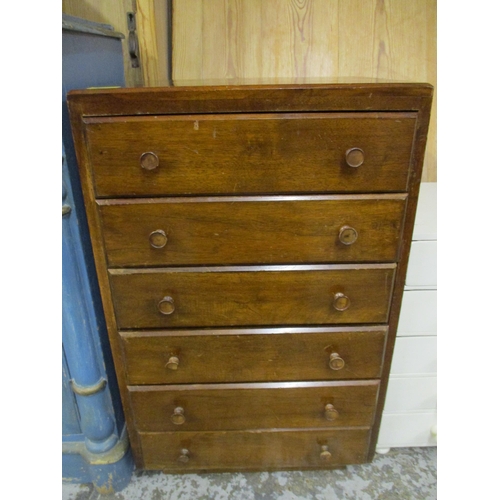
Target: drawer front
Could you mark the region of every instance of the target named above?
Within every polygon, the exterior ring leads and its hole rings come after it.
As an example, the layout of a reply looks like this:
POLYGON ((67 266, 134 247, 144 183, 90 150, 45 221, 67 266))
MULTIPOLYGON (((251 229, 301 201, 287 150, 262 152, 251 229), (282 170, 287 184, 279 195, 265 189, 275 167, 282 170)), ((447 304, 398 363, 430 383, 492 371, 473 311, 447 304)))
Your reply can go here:
POLYGON ((364 429, 337 430, 289 431, 252 431, 202 432, 139 433, 141 442, 145 468, 165 470, 166 472, 185 471, 264 470, 289 468, 293 469, 330 468, 335 465, 356 464, 364 463, 367 459, 367 449, 370 430, 364 429))
POLYGON ((247 198, 194 198, 103 201, 100 206, 105 244, 109 267, 178 265, 257 264, 344 262, 389 262, 398 260, 399 239, 405 208, 405 195, 359 195, 354 197, 349 196, 279 197, 247 198))
POLYGON ((127 381, 129 385, 150 384, 168 384, 278 381, 319 380, 367 379, 380 377, 387 327, 367 327, 363 329, 351 327, 331 327, 327 328, 305 328, 202 331, 152 332, 121 332, 122 344, 125 355, 128 376, 127 381), (336 353, 343 362, 336 362, 336 353))
POLYGON ((392 192, 406 190, 416 119, 416 113, 303 113, 301 114, 148 116, 112 118, 87 118, 85 129, 89 156, 92 166, 96 197, 151 196, 171 194, 225 194, 325 192, 392 192))
POLYGON ((235 384, 155 386, 129 387, 129 394, 131 399, 136 426, 139 431, 159 432, 172 431, 192 431, 207 430, 211 431, 280 428, 323 428, 361 426, 371 426, 379 387, 379 381, 359 381, 355 382, 300 382, 253 384, 235 384))
POLYGON ((134 270, 109 270, 118 327, 122 329, 142 328, 258 325, 272 325, 358 323, 384 323, 387 319, 395 268, 393 263, 360 267, 354 265, 322 266, 280 266, 237 268, 185 268, 134 270))

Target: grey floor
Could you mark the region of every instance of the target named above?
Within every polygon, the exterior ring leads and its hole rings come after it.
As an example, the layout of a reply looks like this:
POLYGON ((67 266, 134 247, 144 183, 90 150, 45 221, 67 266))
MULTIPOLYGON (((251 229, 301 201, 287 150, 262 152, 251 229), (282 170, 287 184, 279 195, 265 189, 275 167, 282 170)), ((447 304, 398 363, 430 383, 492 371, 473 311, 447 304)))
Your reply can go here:
POLYGON ((112 495, 100 495, 88 485, 63 484, 62 500, 308 500, 433 500, 437 497, 437 447, 426 447, 422 448, 393 448, 386 455, 377 454, 371 465, 349 466, 345 469, 329 471, 279 472, 267 473, 205 474, 168 475, 158 472, 144 472, 134 473, 131 481, 125 489, 112 495))

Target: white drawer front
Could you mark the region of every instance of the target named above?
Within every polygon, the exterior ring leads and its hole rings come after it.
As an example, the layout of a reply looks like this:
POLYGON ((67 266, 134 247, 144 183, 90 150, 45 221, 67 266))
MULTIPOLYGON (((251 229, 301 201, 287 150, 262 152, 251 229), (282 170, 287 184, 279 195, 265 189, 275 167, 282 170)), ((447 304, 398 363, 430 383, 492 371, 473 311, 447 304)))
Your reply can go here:
POLYGON ((394 413, 410 411, 427 410, 435 410, 437 407, 437 376, 431 376, 409 377, 401 376, 390 376, 384 411, 388 413, 394 413))
POLYGON ((436 437, 432 432, 432 428, 437 425, 437 412, 433 411, 427 412, 403 413, 392 414, 388 413, 383 414, 377 448, 423 446, 432 446, 437 445, 437 441, 436 437))
POLYGON ((402 336, 429 335, 435 336, 437 333, 437 290, 423 290, 419 291, 413 290, 404 292, 397 335, 402 336))
POLYGON ((437 287, 437 241, 412 241, 405 286, 408 288, 417 287, 424 288, 426 287, 433 288, 437 287))
POLYGON ((398 337, 396 340, 391 369, 391 375, 411 374, 435 374, 437 371, 437 336, 424 336, 422 337, 398 337))

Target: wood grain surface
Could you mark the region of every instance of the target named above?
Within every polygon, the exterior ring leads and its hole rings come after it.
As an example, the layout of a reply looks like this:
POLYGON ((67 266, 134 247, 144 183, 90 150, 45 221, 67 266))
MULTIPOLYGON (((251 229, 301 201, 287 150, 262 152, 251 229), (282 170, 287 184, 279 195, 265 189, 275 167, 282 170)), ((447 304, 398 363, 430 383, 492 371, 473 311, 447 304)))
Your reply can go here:
POLYGON ((68 93, 68 103, 76 115, 80 112, 82 121, 88 122, 90 117, 116 117, 183 114, 262 113, 328 112, 389 112, 417 112, 422 111, 427 102, 432 102, 433 88, 429 83, 398 83, 382 81, 371 78, 337 78, 321 81, 307 78, 299 83, 288 80, 275 84, 271 81, 243 82, 224 80, 205 84, 201 81, 194 81, 192 86, 113 89, 93 89, 73 90, 68 93))
POLYGON ((291 431, 287 430, 275 431, 180 432, 160 433, 140 433, 146 468, 164 470, 168 472, 187 472, 191 470, 201 471, 270 470, 325 468, 331 469, 333 465, 357 464, 366 462, 367 443, 369 436, 369 430, 364 428, 350 429, 343 428, 338 430, 311 430, 291 431), (330 460, 324 461, 320 458, 322 446, 326 446, 331 454, 330 460), (189 457, 187 464, 178 460, 182 449, 186 450, 189 457))
POLYGON ((382 323, 387 320, 395 268, 395 264, 377 265, 272 266, 184 268, 163 268, 139 270, 111 269, 109 274, 119 329, 177 327, 195 327, 321 324, 382 323), (347 310, 339 311, 334 308, 334 295, 341 292, 349 297, 351 304, 347 310), (172 297, 175 305, 175 311, 168 315, 161 314, 157 308, 164 297, 172 297))
POLYGON ((289 382, 258 384, 239 384, 147 386, 129 387, 137 430, 151 432, 217 430, 243 430, 271 428, 327 428, 371 425, 376 404, 379 381, 317 382, 289 382), (181 407, 184 419, 183 423, 174 423, 171 418, 175 409, 181 407), (331 404, 338 414, 331 421, 325 417, 325 406, 331 404))
POLYGON ((405 195, 360 195, 354 196, 265 197, 169 198, 130 200, 104 200, 99 203, 109 267, 140 267, 186 265, 310 263, 337 262, 389 262, 398 260, 399 241, 406 201, 405 195), (357 237, 351 245, 341 242, 341 229, 348 226, 355 229, 357 237), (161 249, 156 245, 151 235, 159 230, 165 233, 161 249))
POLYGON ((141 69, 144 85, 148 86, 159 80, 163 80, 168 81, 170 77, 171 55, 171 48, 169 44, 170 35, 168 31, 170 28, 169 20, 170 0, 136 0, 137 10, 136 17, 141 69))
POLYGON ((120 332, 127 370, 127 381, 129 385, 154 384, 166 384, 292 381, 297 380, 299 373, 301 380, 331 380, 379 378, 383 359, 387 327, 381 326, 347 327, 338 327, 204 330, 142 331, 120 332), (331 353, 338 353, 345 363, 344 369, 333 370, 328 366, 331 353), (176 370, 168 369, 166 365, 172 356, 178 357, 179 363, 176 370))
POLYGON ((412 113, 309 113, 280 115, 206 115, 101 119, 88 118, 86 128, 87 141, 93 167, 95 189, 97 197, 128 196, 147 196, 171 194, 231 194, 301 192, 349 192, 402 191, 406 189, 412 148, 416 115, 412 113), (352 148, 361 148, 365 158, 361 166, 353 168, 346 164, 346 153, 352 148), (159 159, 159 166, 152 171, 141 168, 140 155, 152 151, 159 159))

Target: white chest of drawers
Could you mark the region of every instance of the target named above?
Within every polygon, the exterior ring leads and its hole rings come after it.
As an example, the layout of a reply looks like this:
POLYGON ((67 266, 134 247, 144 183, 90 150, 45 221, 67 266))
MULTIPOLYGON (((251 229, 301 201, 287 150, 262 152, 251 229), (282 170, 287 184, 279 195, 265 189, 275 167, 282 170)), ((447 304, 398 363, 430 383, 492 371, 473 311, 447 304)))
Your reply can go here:
POLYGON ((437 444, 437 267, 437 183, 422 183, 416 217, 404 294, 385 406, 377 448, 380 453, 392 447, 433 446, 437 444))

